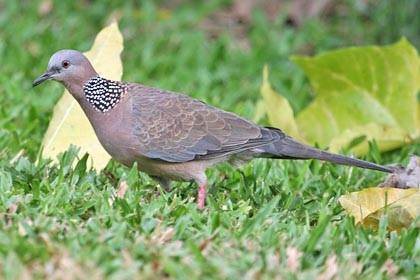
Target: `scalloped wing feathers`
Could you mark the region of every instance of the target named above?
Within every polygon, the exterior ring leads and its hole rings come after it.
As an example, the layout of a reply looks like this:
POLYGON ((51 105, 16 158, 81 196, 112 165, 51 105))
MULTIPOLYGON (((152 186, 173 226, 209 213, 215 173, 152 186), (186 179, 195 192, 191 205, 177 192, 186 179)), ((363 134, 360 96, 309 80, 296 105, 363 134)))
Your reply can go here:
POLYGON ((257 125, 252 122, 231 113, 223 111, 181 94, 161 90, 141 85, 131 84, 130 88, 134 130, 138 144, 146 157, 172 162, 184 162, 196 159, 207 159, 225 156, 272 143, 285 136, 279 129, 274 133, 269 129, 257 125))

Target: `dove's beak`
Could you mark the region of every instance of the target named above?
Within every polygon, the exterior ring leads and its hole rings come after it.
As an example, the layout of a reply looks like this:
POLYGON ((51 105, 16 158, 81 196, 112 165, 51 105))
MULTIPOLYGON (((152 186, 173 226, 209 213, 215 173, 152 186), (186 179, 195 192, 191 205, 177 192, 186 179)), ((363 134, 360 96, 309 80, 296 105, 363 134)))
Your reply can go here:
POLYGON ((54 72, 50 70, 47 70, 46 72, 39 77, 34 81, 32 86, 34 87, 38 85, 47 80, 52 79, 52 77, 54 74, 54 72))

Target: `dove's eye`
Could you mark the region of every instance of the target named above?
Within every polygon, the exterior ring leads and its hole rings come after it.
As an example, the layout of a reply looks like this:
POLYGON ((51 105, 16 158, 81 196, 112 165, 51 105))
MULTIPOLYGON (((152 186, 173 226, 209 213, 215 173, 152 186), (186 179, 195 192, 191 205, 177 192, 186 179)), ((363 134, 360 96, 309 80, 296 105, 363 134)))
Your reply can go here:
POLYGON ((70 66, 70 61, 66 60, 65 59, 62 63, 62 67, 66 69, 70 66))

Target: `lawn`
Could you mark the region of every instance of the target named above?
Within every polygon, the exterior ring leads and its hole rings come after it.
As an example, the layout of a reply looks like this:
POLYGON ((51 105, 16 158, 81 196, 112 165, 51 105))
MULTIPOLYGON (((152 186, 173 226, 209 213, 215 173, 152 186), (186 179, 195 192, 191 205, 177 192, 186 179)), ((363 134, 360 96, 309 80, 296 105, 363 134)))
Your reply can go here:
MULTIPOLYGON (((385 176, 379 172, 329 164, 317 161, 255 160, 238 169, 224 164, 208 171, 209 185, 206 210, 198 211, 196 203, 197 187, 193 184, 179 183, 167 194, 147 176, 113 161, 101 172, 86 168, 88 157, 77 158, 75 146, 58 156, 58 164, 37 156, 55 104, 64 89, 52 81, 33 90, 32 83, 46 68, 50 55, 60 49, 89 50, 98 32, 116 17, 125 40, 122 58, 124 69, 123 79, 173 91, 186 93, 207 103, 253 120, 265 65, 269 66, 271 86, 288 98, 295 112, 301 111, 315 96, 303 72, 287 58, 295 54, 314 55, 345 46, 394 43, 404 35, 419 51, 420 47, 420 22, 418 1, 373 1, 375 5, 361 5, 366 1, 343 1, 335 11, 309 20, 296 27, 287 20, 287 8, 282 9, 269 20, 261 8, 252 11, 249 22, 223 21, 230 18, 230 1, 140 1, 61 1, 35 1, 0 1, 0 272, 3 279, 159 279, 163 278, 220 279, 359 279, 418 278, 420 274, 420 246, 419 227, 413 226, 400 232, 386 232, 387 218, 383 217, 378 231, 355 226, 352 218, 347 216, 337 201, 341 195, 380 184, 385 176), (123 198, 115 198, 117 191, 124 181, 129 186, 123 198)), ((420 154, 419 140, 400 149, 380 154, 374 145, 364 159, 384 164, 407 163, 409 154, 420 154)), ((258 122, 267 126, 267 118, 258 122)))

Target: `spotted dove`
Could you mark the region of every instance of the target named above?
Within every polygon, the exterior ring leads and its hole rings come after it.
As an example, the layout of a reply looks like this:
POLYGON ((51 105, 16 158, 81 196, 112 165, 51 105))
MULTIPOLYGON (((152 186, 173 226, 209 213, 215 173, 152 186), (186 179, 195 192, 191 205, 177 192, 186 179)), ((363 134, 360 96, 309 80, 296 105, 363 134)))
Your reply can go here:
POLYGON ((136 161, 139 170, 146 173, 161 184, 166 189, 170 189, 170 181, 192 181, 198 185, 198 208, 204 208, 207 181, 205 169, 222 162, 237 164, 256 158, 295 159, 318 159, 334 163, 354 166, 392 173, 392 168, 320 150, 298 142, 285 134, 279 128, 263 127, 237 115, 210 106, 188 96, 135 83, 112 81, 99 76, 87 58, 80 52, 73 50, 60 50, 51 57, 46 72, 33 82, 34 87, 46 80, 54 80, 62 83, 79 103, 91 123, 100 142, 108 153, 116 160, 127 166, 132 166, 136 161))

